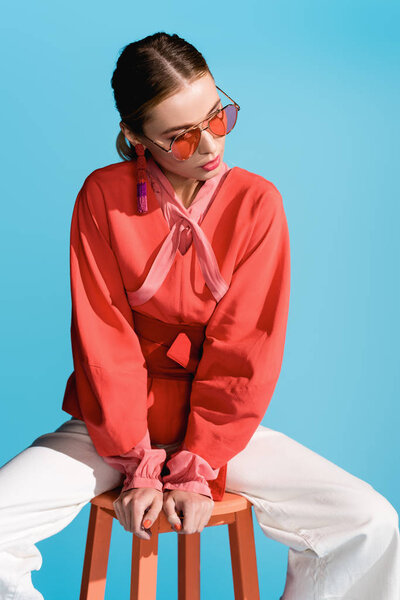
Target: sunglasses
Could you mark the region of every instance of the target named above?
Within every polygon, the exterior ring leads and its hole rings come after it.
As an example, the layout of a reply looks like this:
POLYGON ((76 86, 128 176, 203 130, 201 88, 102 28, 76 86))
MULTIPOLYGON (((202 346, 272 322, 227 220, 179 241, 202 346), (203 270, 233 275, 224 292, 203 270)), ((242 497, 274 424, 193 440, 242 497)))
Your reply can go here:
POLYGON ((224 107, 217 110, 210 116, 198 124, 182 132, 174 137, 171 141, 169 149, 165 148, 153 140, 142 134, 147 139, 158 146, 167 153, 171 153, 178 160, 182 161, 186 160, 192 156, 198 147, 201 137, 202 131, 209 129, 215 137, 221 137, 227 135, 235 126, 240 106, 221 89, 216 86, 233 104, 228 104, 224 107))

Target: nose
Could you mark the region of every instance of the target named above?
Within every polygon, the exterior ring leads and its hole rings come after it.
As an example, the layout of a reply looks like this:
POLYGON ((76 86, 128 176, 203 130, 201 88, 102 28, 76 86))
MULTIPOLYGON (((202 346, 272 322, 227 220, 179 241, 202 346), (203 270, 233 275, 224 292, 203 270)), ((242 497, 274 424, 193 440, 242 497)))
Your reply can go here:
POLYGON ((201 132, 201 136, 198 148, 198 152, 201 154, 214 154, 217 149, 217 140, 209 130, 210 129, 205 129, 201 132))

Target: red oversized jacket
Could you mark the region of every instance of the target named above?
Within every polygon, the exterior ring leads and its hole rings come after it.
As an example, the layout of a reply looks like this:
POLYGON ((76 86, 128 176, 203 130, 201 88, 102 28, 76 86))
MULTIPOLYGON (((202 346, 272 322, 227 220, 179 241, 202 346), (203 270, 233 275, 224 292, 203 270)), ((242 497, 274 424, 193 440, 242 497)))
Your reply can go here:
MULTIPOLYGON (((94 170, 86 179, 76 199, 71 224, 71 287, 72 305, 71 336, 74 370, 67 382, 62 408, 74 417, 84 420, 98 453, 111 461, 126 453, 130 454, 149 435, 153 449, 175 444, 179 450, 173 456, 197 457, 197 475, 208 483, 214 500, 220 500, 224 492, 227 462, 246 446, 266 412, 278 379, 282 363, 289 306, 290 284, 290 255, 288 227, 281 195, 271 181, 239 167, 227 168, 217 187, 206 180, 198 195, 212 189, 205 212, 197 215, 200 230, 181 205, 173 233, 167 216, 175 198, 161 208, 158 179, 148 178, 148 213, 138 215, 136 201, 136 161, 125 161, 94 170), (142 302, 136 303, 153 263, 168 235, 177 243, 190 232, 194 237, 182 251, 178 249, 160 285, 143 292, 142 302), (200 262, 196 247, 207 255, 215 271, 200 262)), ((151 174, 161 172, 153 161, 151 174)), ((174 480, 172 471, 164 479, 174 480)))

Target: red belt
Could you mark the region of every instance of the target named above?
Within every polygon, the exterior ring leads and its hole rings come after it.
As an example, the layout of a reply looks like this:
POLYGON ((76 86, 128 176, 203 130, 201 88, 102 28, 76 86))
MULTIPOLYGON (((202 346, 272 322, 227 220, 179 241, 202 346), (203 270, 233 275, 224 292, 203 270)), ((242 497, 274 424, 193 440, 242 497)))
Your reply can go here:
POLYGON ((205 325, 175 324, 167 323, 158 319, 144 315, 136 311, 132 310, 134 322, 134 327, 139 339, 150 377, 172 378, 183 379, 192 381, 202 354, 203 343, 205 338, 205 325))

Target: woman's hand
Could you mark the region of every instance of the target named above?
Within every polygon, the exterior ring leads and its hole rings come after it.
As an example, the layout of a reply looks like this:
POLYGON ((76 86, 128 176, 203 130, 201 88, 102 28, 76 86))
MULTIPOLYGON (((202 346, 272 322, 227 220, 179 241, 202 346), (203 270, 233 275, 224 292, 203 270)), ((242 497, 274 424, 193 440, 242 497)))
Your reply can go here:
POLYGON ((113 504, 116 515, 122 526, 128 531, 133 533, 142 539, 150 540, 152 534, 149 528, 157 518, 162 507, 163 499, 163 492, 151 487, 145 487, 143 488, 133 488, 122 492, 113 504))
POLYGON ((214 507, 214 501, 205 495, 198 493, 176 489, 165 491, 163 495, 163 503, 162 507, 170 524, 178 526, 177 533, 190 534, 202 531, 209 521, 214 507), (181 524, 180 514, 184 516, 181 524))

